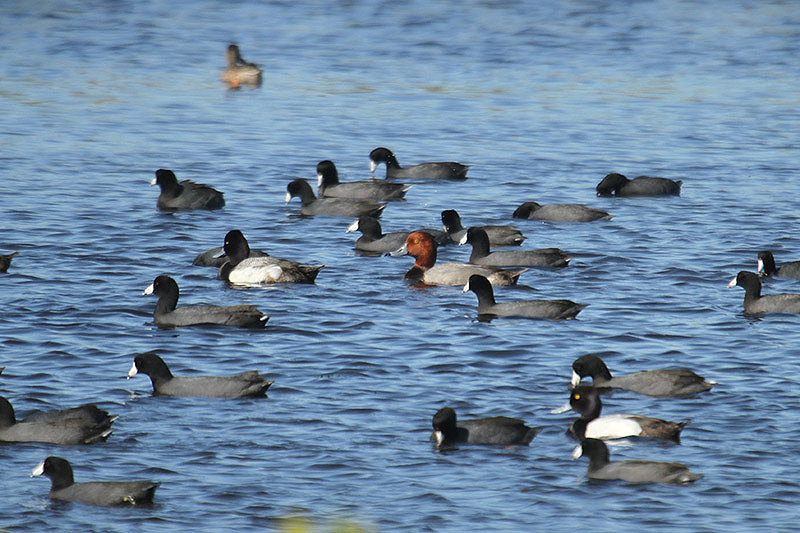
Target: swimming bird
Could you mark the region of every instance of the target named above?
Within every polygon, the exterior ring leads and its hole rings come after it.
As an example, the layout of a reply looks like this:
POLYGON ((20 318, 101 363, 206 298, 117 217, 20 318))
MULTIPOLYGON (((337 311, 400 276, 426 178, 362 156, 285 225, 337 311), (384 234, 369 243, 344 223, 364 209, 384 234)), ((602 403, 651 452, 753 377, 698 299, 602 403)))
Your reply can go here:
POLYGON ((489 319, 502 316, 509 317, 515 316, 522 317, 554 319, 567 319, 574 318, 588 304, 579 304, 566 299, 548 300, 531 300, 496 303, 492 286, 486 277, 473 273, 463 288, 463 292, 471 291, 475 293, 478 299, 478 318, 489 319))
POLYGON ((318 193, 320 197, 336 197, 377 201, 403 200, 406 193, 411 187, 410 185, 379 180, 340 182, 335 164, 331 161, 327 160, 317 163, 317 175, 318 193))
POLYGON ((0 273, 4 273, 7 272, 13 258, 20 253, 16 251, 10 254, 0 254, 0 273))
MULTIPOLYGON (((368 215, 362 215, 346 229, 346 233, 358 231, 362 233, 362 236, 358 238, 354 246, 357 251, 373 254, 390 254, 402 247, 411 231, 390 232, 386 234, 382 233, 382 228, 379 220, 368 215)), ((439 230, 425 229, 416 231, 423 231, 433 236, 435 243, 439 245, 449 242, 449 238, 445 232, 439 230)))
POLYGON ((438 449, 454 447, 458 443, 490 444, 507 446, 516 445, 528 445, 535 436, 541 431, 541 427, 528 427, 521 419, 502 416, 457 421, 456 412, 452 407, 443 407, 436 412, 432 419, 433 431, 431 438, 438 449))
POLYGON ((410 232, 392 232, 387 234, 383 234, 380 222, 375 218, 368 215, 362 215, 346 229, 346 233, 360 231, 363 235, 357 239, 354 246, 357 251, 379 254, 390 253, 402 246, 410 232))
POLYGON ((572 365, 573 370, 571 383, 572 387, 579 385, 582 378, 587 376, 593 379, 593 386, 598 389, 620 388, 651 396, 687 396, 710 390, 716 383, 712 381, 707 381, 690 369, 684 368, 673 368, 654 370, 647 370, 620 376, 613 377, 605 363, 601 358, 593 354, 588 354, 575 359, 572 365))
MULTIPOLYGON (((486 232, 489 239, 490 246, 520 245, 526 238, 518 228, 508 225, 483 225, 478 227, 486 232)), ((460 216, 456 210, 450 209, 441 211, 441 218, 446 232, 454 243, 459 243, 466 235, 467 229, 463 227, 460 216)))
POLYGON ((226 54, 226 61, 227 67, 221 74, 221 79, 235 89, 242 85, 250 85, 257 86, 261 84, 262 80, 262 70, 256 64, 244 61, 241 55, 239 48, 236 44, 231 44, 227 47, 226 54))
POLYGON ((619 173, 611 173, 606 175, 596 187, 597 196, 625 196, 629 197, 636 196, 651 196, 680 195, 682 181, 656 177, 640 176, 631 180, 619 173))
POLYGON ((166 275, 160 275, 143 291, 143 295, 156 294, 159 298, 153 314, 155 324, 162 328, 169 328, 181 326, 213 324, 228 325, 249 328, 264 328, 269 317, 252 305, 217 306, 209 305, 198 305, 178 307, 179 289, 174 279, 166 275))
POLYGON ((224 398, 262 397, 266 395, 267 390, 273 382, 268 380, 255 371, 250 371, 230 376, 201 376, 179 377, 174 376, 162 358, 152 351, 136 355, 132 366, 127 375, 128 380, 139 373, 146 374, 151 378, 154 394, 169 396, 198 396, 224 398))
POLYGON ((313 283, 324 265, 314 266, 307 266, 297 262, 271 256, 259 257, 251 257, 249 245, 246 239, 239 229, 229 230, 225 237, 223 249, 228 261, 219 268, 218 278, 233 284, 255 285, 273 283, 313 283))
POLYGON ((650 483, 683 484, 689 483, 701 478, 702 474, 693 473, 683 463, 650 461, 642 460, 610 461, 608 446, 600 439, 584 439, 574 450, 572 456, 574 460, 586 455, 590 461, 587 471, 587 478, 601 480, 622 480, 633 483, 650 483))
POLYGON ((467 243, 472 244, 472 250, 469 262, 474 264, 503 267, 523 266, 528 267, 566 267, 571 258, 564 252, 557 248, 529 250, 490 251, 489 238, 485 231, 477 227, 470 227, 459 243, 463 245, 467 243))
POLYGON ((480 274, 484 276, 494 285, 512 285, 517 283, 518 277, 527 269, 505 270, 498 267, 491 267, 462 263, 450 263, 436 264, 437 252, 435 240, 431 234, 423 231, 416 231, 409 234, 403 246, 389 254, 393 256, 412 255, 416 260, 414 266, 405 274, 405 278, 413 282, 418 282, 428 285, 442 285, 447 286, 462 285, 467 282, 470 276, 474 274, 480 274))
POLYGON ((469 166, 454 162, 429 162, 406 167, 401 167, 392 151, 382 146, 371 151, 370 156, 370 172, 374 173, 378 165, 382 163, 386 165, 386 178, 395 179, 409 178, 414 179, 424 178, 429 179, 442 179, 461 180, 465 179, 469 166))
POLYGON ((0 442, 41 442, 61 445, 90 444, 106 440, 113 431, 111 425, 118 416, 112 415, 93 404, 87 404, 68 409, 39 412, 34 413, 22 420, 17 420, 12 406, 6 398, 0 396, 0 442))
POLYGON ((745 289, 745 293, 743 307, 746 314, 755 314, 779 312, 788 313, 800 313, 800 294, 793 293, 773 294, 761 296, 761 283, 757 274, 752 272, 744 271, 740 271, 736 277, 729 282, 728 288, 739 286, 745 289))
POLYGON ((568 405, 553 411, 555 413, 562 412, 571 408, 580 414, 580 418, 574 421, 566 433, 579 441, 585 438, 608 439, 618 439, 628 437, 660 438, 680 443, 680 433, 684 426, 689 423, 689 419, 679 422, 673 422, 647 416, 632 414, 614 414, 601 416, 602 404, 597 389, 591 386, 580 385, 572 389, 568 405))
POLYGON ((310 184, 304 179, 300 178, 294 180, 287 185, 287 192, 284 200, 288 204, 293 197, 299 197, 301 201, 301 215, 309 216, 320 215, 355 217, 365 214, 378 218, 386 205, 375 201, 346 198, 316 198, 310 184))
POLYGON ((212 210, 222 208, 225 204, 222 193, 206 185, 196 183, 190 180, 183 180, 179 183, 173 171, 166 169, 158 169, 155 173, 156 177, 150 182, 151 186, 159 185, 161 191, 157 201, 157 208, 164 211, 177 211, 199 209, 212 210))
POLYGON ((44 475, 50 478, 51 486, 48 496, 54 500, 71 501, 103 506, 142 505, 152 504, 155 491, 160 483, 151 481, 100 481, 75 483, 72 468, 68 461, 62 458, 54 456, 49 456, 32 470, 31 477, 44 475))
POLYGON ((605 211, 579 204, 554 204, 542 205, 536 202, 530 201, 522 204, 513 212, 513 218, 517 218, 533 220, 540 220, 556 222, 587 222, 599 220, 606 220, 612 218, 612 215, 605 211))
POLYGON ((769 251, 762 251, 758 253, 757 266, 757 270, 760 276, 764 277, 772 275, 780 277, 793 278, 800 279, 800 261, 794 261, 783 263, 781 267, 777 268, 773 254, 769 251))

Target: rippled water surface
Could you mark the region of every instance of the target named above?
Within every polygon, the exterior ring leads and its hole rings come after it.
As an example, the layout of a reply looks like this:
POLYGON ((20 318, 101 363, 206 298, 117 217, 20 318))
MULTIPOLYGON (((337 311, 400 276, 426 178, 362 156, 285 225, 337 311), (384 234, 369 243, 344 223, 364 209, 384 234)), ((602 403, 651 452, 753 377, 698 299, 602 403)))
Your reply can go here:
MULTIPOLYGON (((248 2, 122 2, 7 2, 0 4, 1 253, 20 250, 7 274, 0 274, 1 393, 19 414, 94 402, 118 415, 115 433, 103 444, 81 447, 22 444, 1 446, 0 527, 11 530, 273 530, 296 515, 323 532, 344 525, 382 531, 570 531, 578 528, 638 532, 647 527, 679 531, 794 531, 799 521, 798 317, 779 314, 757 318, 742 315, 743 290, 724 287, 740 269, 754 270, 757 250, 773 249, 778 262, 799 259, 798 197, 800 6, 794 2, 248 2), (527 234, 526 249, 557 245, 575 256, 566 270, 529 270, 518 287, 497 289, 497 299, 567 298, 590 305, 574 321, 476 320, 476 298, 458 287, 417 289, 402 280, 411 258, 356 256, 347 218, 298 218, 299 202, 282 203, 287 182, 300 176, 314 181, 317 161, 332 159, 344 182, 368 178, 368 152, 379 145, 392 148, 402 164, 451 159, 472 165, 466 182, 414 183, 406 202, 389 204, 381 220, 385 231, 439 226, 441 209, 456 208, 466 223, 514 223, 527 234), (640 441, 612 448, 612 457, 681 461, 705 476, 689 487, 587 482, 585 460, 569 460, 574 443, 563 433, 574 415, 549 413, 565 401, 571 361, 588 352, 600 352, 614 373, 685 365, 720 383, 712 392, 690 399, 655 399, 619 391, 605 400, 607 412, 641 412, 673 420, 692 418, 680 446, 640 441), (271 254, 325 266, 316 284, 233 290, 215 279, 215 271, 190 265, 195 254, 217 245, 233 227, 271 254), (157 350, 177 374, 231 374, 256 368, 275 382, 265 400, 223 400, 152 397, 147 378, 123 379, 136 352, 157 350), (70 459, 78 480, 144 478, 161 481, 152 509, 97 509, 47 500, 48 481, 28 478, 31 468, 49 454, 70 459), (160 331, 151 321, 155 300, 140 293, 160 273, 172 274, 181 287, 181 303, 255 304, 273 316, 263 333, 212 326, 160 331), (436 454, 428 441, 434 411, 452 405, 462 418, 504 414, 544 428, 530 446, 513 449, 471 446, 436 454), (227 206, 218 212, 160 213, 148 182, 159 167, 224 190, 227 206), (609 171, 683 179, 681 197, 607 200, 593 195, 596 183, 609 171), (545 203, 582 203, 610 211, 614 219, 590 224, 541 223, 510 218, 515 206, 530 199, 545 203), (230 41, 266 70, 262 87, 229 92, 218 79, 230 41)), ((767 280, 763 292, 800 292, 796 280, 767 280)), ((470 250, 454 246, 440 249, 440 261, 466 261, 470 250)))

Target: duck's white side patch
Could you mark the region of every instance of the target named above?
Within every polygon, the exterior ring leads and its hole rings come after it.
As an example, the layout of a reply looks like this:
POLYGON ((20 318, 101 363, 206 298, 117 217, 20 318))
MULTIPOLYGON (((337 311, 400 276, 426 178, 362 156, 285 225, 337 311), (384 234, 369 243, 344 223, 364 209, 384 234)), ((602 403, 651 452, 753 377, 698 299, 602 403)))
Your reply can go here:
POLYGON ((619 414, 614 414, 599 417, 591 421, 587 424, 585 438, 610 439, 639 435, 642 429, 639 423, 628 417, 631 415, 619 414))
POLYGON ((277 281, 283 273, 283 269, 278 265, 243 265, 241 262, 237 267, 232 270, 229 275, 229 282, 236 284, 243 284, 262 283, 266 282, 277 281))

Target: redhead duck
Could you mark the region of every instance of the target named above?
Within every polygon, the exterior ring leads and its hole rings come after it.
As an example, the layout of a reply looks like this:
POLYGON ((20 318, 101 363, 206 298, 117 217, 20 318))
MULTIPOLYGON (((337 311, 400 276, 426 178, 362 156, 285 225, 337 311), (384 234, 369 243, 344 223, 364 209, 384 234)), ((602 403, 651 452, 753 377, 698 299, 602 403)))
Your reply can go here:
POLYGON ((212 210, 222 208, 225 204, 222 193, 206 185, 196 183, 190 180, 183 180, 179 183, 173 171, 166 169, 160 169, 155 172, 156 177, 151 181, 150 186, 159 185, 161 191, 157 201, 157 208, 164 211, 175 211, 199 209, 212 210))
POLYGON ((143 291, 143 295, 156 294, 159 298, 154 311, 154 321, 160 328, 169 328, 181 326, 217 324, 249 328, 264 328, 269 317, 252 305, 217 306, 207 305, 200 305, 177 307, 179 296, 179 288, 175 280, 166 275, 160 275, 143 291))
POLYGON ((603 360, 595 354, 587 354, 576 359, 571 366, 573 370, 571 383, 572 387, 578 386, 582 378, 587 376, 593 379, 593 386, 598 389, 608 389, 615 388, 629 390, 642 394, 653 396, 674 397, 692 395, 709 390, 717 383, 708 381, 691 370, 686 368, 675 368, 641 371, 621 376, 613 377, 603 360))
POLYGON ((776 263, 772 252, 768 251, 762 251, 758 253, 757 266, 757 270, 760 276, 764 277, 772 275, 780 277, 793 278, 800 278, 800 261, 793 261, 785 263, 779 268, 776 267, 776 263))
POLYGON ((406 193, 412 186, 405 184, 374 180, 368 181, 360 181, 340 183, 336 167, 332 161, 326 160, 317 164, 317 175, 318 193, 320 197, 336 197, 377 201, 403 200, 406 193))
POLYGON ((149 481, 99 481, 78 483, 74 482, 72 467, 68 461, 60 457, 50 456, 32 470, 31 477, 45 475, 51 479, 51 487, 48 495, 51 500, 74 501, 93 505, 108 506, 137 505, 148 505, 153 503, 154 493, 160 483, 149 481))
POLYGON ((61 445, 90 444, 106 440, 113 430, 111 426, 118 416, 112 415, 92 404, 88 404, 68 409, 34 413, 22 420, 17 420, 12 406, 6 398, 0 396, 0 442, 40 442, 61 445))
MULTIPOLYGON (((485 231, 489 239, 490 246, 520 245, 526 238, 519 229, 509 225, 485 225, 479 227, 485 231)), ((467 231, 462 225, 461 219, 457 211, 451 209, 441 211, 441 218, 444 225, 444 228, 454 243, 459 243, 465 236, 467 231)))
POLYGON ((16 251, 10 254, 0 254, 0 273, 5 273, 10 266, 12 259, 20 253, 16 251))
POLYGON ((240 230, 236 229, 228 232, 224 240, 224 255, 229 260, 219 267, 218 278, 233 284, 253 285, 271 283, 313 283, 319 272, 324 266, 306 266, 296 262, 271 256, 261 257, 252 257, 248 242, 240 230))
POLYGON ((469 262, 473 264, 504 267, 518 266, 535 267, 566 267, 571 258, 564 252, 557 248, 552 248, 533 250, 496 251, 491 253, 488 235, 483 229, 476 227, 470 227, 459 244, 471 243, 472 251, 469 262))
POLYGON ((736 278, 732 279, 728 285, 728 288, 739 286, 745 288, 744 305, 744 312, 748 314, 755 314, 779 312, 788 313, 800 313, 800 294, 774 294, 761 296, 761 283, 757 274, 752 272, 744 271, 740 271, 736 278))
POLYGON ((405 274, 405 278, 415 282, 420 282, 427 285, 442 285, 449 286, 462 285, 468 280, 470 276, 477 273, 487 277, 490 282, 496 285, 513 285, 517 283, 518 277, 527 269, 515 270, 503 270, 498 268, 459 263, 447 263, 435 265, 437 254, 436 246, 433 236, 428 233, 420 231, 416 231, 409 234, 403 246, 389 255, 394 256, 411 255, 417 259, 414 266, 405 274))
POLYGON ((649 483, 686 484, 701 478, 701 474, 692 473, 683 463, 650 461, 642 460, 610 461, 608 446, 600 439, 584 439, 573 451, 572 458, 577 459, 585 455, 589 460, 589 465, 587 471, 587 478, 601 480, 621 480, 633 483, 649 483))
POLYGON ((251 371, 231 376, 177 377, 173 375, 163 359, 153 352, 147 352, 136 356, 127 376, 128 380, 139 373, 148 374, 152 383, 154 394, 169 396, 198 396, 224 398, 264 397, 267 390, 273 382, 266 379, 256 371, 251 371))
POLYGON ((386 177, 392 179, 398 178, 418 179, 416 178, 437 179, 464 180, 469 166, 454 162, 435 162, 423 163, 407 167, 401 167, 392 151, 382 146, 371 151, 370 156, 370 172, 374 173, 377 166, 382 163, 386 165, 386 177))
POLYGON ((580 418, 574 421, 567 432, 571 437, 581 440, 585 438, 608 439, 618 439, 628 437, 660 438, 680 443, 680 432, 690 421, 689 419, 679 422, 673 422, 641 415, 627 414, 616 414, 601 416, 602 404, 597 389, 592 386, 580 385, 572 389, 568 405, 553 411, 555 413, 563 412, 571 408, 580 414, 580 418))
POLYGON ((357 217, 363 214, 379 217, 386 204, 378 203, 373 201, 347 198, 316 198, 310 184, 304 179, 299 178, 294 180, 287 185, 287 192, 285 198, 287 205, 293 197, 299 197, 301 201, 301 215, 309 216, 320 215, 336 216, 357 217))
POLYGON ((560 319, 567 319, 574 318, 587 304, 578 304, 569 300, 562 299, 554 300, 533 300, 496 303, 493 292, 492 286, 485 276, 473 274, 463 288, 463 292, 471 291, 475 293, 478 299, 478 314, 480 318, 489 319, 500 316, 515 316, 537 318, 560 319))
POLYGON ((517 218, 533 220, 540 220, 556 222, 587 222, 599 220, 606 220, 613 217, 605 211, 578 204, 556 204, 542 205, 536 202, 531 201, 522 203, 514 212, 512 218, 517 218))
POLYGON ((455 409, 448 407, 443 407, 436 412, 432 419, 433 429, 431 440, 435 442, 438 449, 454 447, 458 443, 490 444, 510 446, 515 445, 528 445, 537 434, 541 431, 541 427, 528 427, 521 419, 502 416, 457 421, 455 409))
POLYGON ((262 71, 256 64, 244 61, 240 53, 239 47, 235 44, 230 44, 226 51, 226 60, 227 68, 221 73, 221 79, 232 87, 237 88, 242 85, 248 85, 257 86, 261 84, 262 80, 262 71))
POLYGON ((612 196, 625 196, 629 197, 638 196, 651 196, 680 195, 682 181, 656 177, 640 176, 631 180, 619 173, 611 173, 606 175, 596 187, 597 196, 609 197, 612 196))

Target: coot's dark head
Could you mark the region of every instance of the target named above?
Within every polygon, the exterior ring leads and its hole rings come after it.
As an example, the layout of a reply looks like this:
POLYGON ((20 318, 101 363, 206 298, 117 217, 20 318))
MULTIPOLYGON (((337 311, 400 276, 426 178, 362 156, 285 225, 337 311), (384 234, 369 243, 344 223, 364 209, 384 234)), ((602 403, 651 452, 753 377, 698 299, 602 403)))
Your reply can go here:
POLYGON ((512 216, 514 218, 528 219, 532 213, 542 206, 536 202, 530 202, 525 202, 518 207, 514 212, 512 216))
POLYGON ((485 293, 489 295, 493 298, 493 289, 491 284, 485 276, 478 274, 471 274, 467 283, 463 286, 462 292, 472 291, 477 294, 485 293))
POLYGON ((587 439, 582 439, 581 444, 574 449, 572 456, 573 459, 577 459, 585 455, 589 460, 591 464, 598 466, 606 464, 610 461, 610 456, 608 447, 602 440, 598 439, 589 438, 587 439))
POLYGON ((382 231, 381 225, 377 218, 367 215, 360 215, 358 219, 349 226, 346 231, 347 233, 359 231, 365 235, 376 238, 380 238, 382 231))
POLYGON ((450 233, 459 231, 463 228, 460 217, 456 210, 450 209, 441 211, 441 218, 446 231, 450 233))
POLYGON ((31 477, 45 475, 51 479, 52 485, 51 490, 58 490, 69 486, 74 483, 73 472, 70 463, 66 460, 60 457, 54 456, 49 456, 41 463, 34 468, 31 473, 31 477))
POLYGON ((172 374, 163 359, 154 352, 146 352, 136 356, 127 377, 129 379, 140 373, 153 377, 171 378, 172 374))
POLYGON ((152 284, 145 289, 142 294, 145 295, 155 294, 159 299, 156 309, 156 313, 172 312, 177 307, 179 296, 179 289, 177 284, 174 279, 166 275, 161 275, 154 279, 152 284))
POLYGON ((612 375, 603 360, 599 357, 593 354, 587 354, 576 359, 572 365, 573 373, 571 382, 573 387, 579 386, 582 377, 592 377, 595 381, 599 378, 606 380, 612 379, 612 375))
POLYGON ((13 407, 8 400, 4 397, 0 396, 0 428, 8 427, 16 423, 15 413, 13 407))
POLYGON ((290 182, 287 186, 287 191, 285 200, 287 204, 294 197, 299 197, 303 203, 314 200, 315 196, 310 184, 305 179, 299 178, 290 182))
POLYGON ((612 196, 623 186, 629 181, 628 178, 621 174, 617 173, 611 173, 606 175, 596 188, 597 196, 603 196, 605 197, 612 196))
POLYGON ((469 244, 483 246, 488 249, 489 245, 489 237, 485 230, 479 227, 470 227, 465 234, 459 243, 460 244, 469 244))
POLYGON ((155 173, 155 178, 151 181, 151 185, 159 185, 162 191, 168 191, 174 189, 178 186, 177 178, 173 171, 166 169, 158 169, 155 173))
POLYGON ((775 260, 771 251, 759 251, 757 259, 757 270, 759 275, 763 277, 773 275, 777 270, 775 260))
POLYGON ((318 163, 316 168, 317 172, 317 186, 327 185, 331 185, 339 183, 338 172, 334 163, 329 160, 325 160, 318 163))
POLYGON ((436 412, 432 419, 433 431, 432 438, 435 440, 437 447, 455 442, 458 432, 456 414, 454 409, 449 407, 443 407, 436 412))
POLYGON ((382 163, 388 166, 398 164, 395 156, 392 151, 387 148, 379 147, 371 151, 369 156, 370 158, 370 171, 373 172, 377 166, 382 163))
POLYGON ((745 289, 746 294, 749 296, 760 297, 761 289, 761 283, 757 274, 749 271, 740 271, 735 278, 730 281, 728 285, 728 288, 739 286, 745 289))

